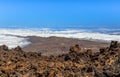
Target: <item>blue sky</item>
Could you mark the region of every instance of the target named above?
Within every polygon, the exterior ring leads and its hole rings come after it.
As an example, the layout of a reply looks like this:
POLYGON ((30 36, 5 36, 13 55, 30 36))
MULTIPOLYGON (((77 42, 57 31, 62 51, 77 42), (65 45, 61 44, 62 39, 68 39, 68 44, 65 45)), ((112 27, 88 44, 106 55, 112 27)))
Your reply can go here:
POLYGON ((0 0, 0 27, 61 27, 62 24, 62 27, 70 27, 74 25, 74 27, 82 26, 87 27, 108 27, 113 27, 118 28, 120 25, 120 1, 114 0, 0 0))

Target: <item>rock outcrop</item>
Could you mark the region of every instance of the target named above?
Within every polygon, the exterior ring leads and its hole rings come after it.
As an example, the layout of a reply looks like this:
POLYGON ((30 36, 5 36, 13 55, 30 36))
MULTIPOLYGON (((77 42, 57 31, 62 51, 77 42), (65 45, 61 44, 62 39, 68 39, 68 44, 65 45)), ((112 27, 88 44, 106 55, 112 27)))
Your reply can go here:
POLYGON ((88 50, 83 52, 79 52, 79 46, 77 45, 71 48, 69 54, 65 54, 57 56, 52 56, 46 57, 48 56, 42 56, 41 53, 31 52, 25 52, 19 47, 14 48, 12 49, 8 49, 8 47, 4 45, 2 46, 0 46, 0 77, 119 77, 120 75, 120 46, 118 42, 114 41, 112 41, 110 46, 109 47, 105 47, 100 49, 100 52, 93 53, 91 50, 88 50), (75 49, 73 48, 75 47, 75 49))

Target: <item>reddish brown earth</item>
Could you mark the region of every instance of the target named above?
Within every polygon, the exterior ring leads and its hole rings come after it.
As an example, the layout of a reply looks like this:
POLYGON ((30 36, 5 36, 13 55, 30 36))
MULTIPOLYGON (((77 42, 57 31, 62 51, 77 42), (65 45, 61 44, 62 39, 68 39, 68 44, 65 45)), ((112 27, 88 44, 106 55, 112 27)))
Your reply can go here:
POLYGON ((53 55, 59 55, 64 53, 68 53, 69 51, 69 47, 75 45, 75 44, 79 44, 80 48, 81 46, 82 51, 87 50, 85 49, 90 49, 94 52, 98 52, 101 47, 105 47, 109 45, 110 44, 99 41, 93 41, 81 40, 70 38, 56 37, 49 37, 47 38, 43 37, 39 37, 32 36, 28 37, 29 39, 30 42, 31 40, 31 44, 23 48, 24 51, 31 52, 41 52, 43 56, 44 55, 48 55, 46 56, 53 55))

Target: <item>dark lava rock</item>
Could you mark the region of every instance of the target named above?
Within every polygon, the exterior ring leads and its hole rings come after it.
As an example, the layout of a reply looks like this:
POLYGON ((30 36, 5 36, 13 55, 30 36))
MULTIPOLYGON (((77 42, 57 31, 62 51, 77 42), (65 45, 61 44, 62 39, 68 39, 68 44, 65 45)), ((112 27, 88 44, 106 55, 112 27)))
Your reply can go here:
POLYGON ((8 47, 9 46, 3 45, 1 47, 0 45, 0 50, 3 50, 8 51, 9 50, 8 47))

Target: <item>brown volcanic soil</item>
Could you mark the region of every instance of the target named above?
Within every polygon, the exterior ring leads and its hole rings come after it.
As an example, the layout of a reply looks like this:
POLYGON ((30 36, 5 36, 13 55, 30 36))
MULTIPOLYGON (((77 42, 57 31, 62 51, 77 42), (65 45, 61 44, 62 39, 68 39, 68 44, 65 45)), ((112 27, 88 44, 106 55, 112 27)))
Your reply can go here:
POLYGON ((28 39, 29 37, 29 41, 31 41, 31 44, 23 48, 24 51, 31 52, 41 52, 43 56, 44 55, 48 55, 46 56, 53 55, 59 55, 64 53, 68 53, 69 51, 70 46, 72 46, 76 44, 79 44, 83 51, 87 49, 92 49, 93 53, 94 52, 100 51, 98 50, 102 47, 105 47, 109 45, 108 43, 104 43, 99 41, 97 42, 93 41, 81 40, 70 38, 56 37, 47 37, 49 38, 41 37, 29 36, 28 39))

